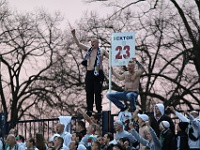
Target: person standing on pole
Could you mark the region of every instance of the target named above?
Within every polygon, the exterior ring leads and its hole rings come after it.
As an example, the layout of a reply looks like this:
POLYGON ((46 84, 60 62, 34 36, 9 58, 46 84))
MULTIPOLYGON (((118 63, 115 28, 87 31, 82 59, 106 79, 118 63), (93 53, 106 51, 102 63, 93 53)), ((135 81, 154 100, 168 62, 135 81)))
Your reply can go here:
POLYGON ((125 82, 125 88, 123 92, 113 92, 109 93, 106 95, 108 99, 114 103, 120 110, 120 111, 124 111, 128 109, 128 106, 124 105, 121 101, 129 101, 131 106, 131 110, 128 110, 134 112, 136 109, 136 101, 138 96, 138 92, 140 77, 145 70, 142 64, 139 63, 136 59, 137 58, 133 58, 133 59, 129 61, 127 69, 129 70, 127 71, 126 71, 121 75, 117 74, 111 67, 113 75, 119 80, 124 80, 125 82), (138 66, 138 70, 136 72, 135 69, 135 64, 139 65, 138 66))
POLYGON ((96 38, 91 39, 91 45, 90 47, 83 45, 85 44, 80 43, 76 36, 76 32, 74 28, 71 32, 74 40, 77 45, 79 48, 84 50, 87 51, 83 61, 82 64, 82 65, 86 66, 87 69, 85 81, 86 87, 86 97, 87 111, 87 115, 90 116, 92 115, 93 109, 94 99, 95 101, 96 107, 98 114, 101 114, 102 108, 102 94, 101 96, 103 82, 104 80, 103 65, 102 67, 103 56, 109 57, 109 54, 104 49, 100 49, 98 39, 96 38))

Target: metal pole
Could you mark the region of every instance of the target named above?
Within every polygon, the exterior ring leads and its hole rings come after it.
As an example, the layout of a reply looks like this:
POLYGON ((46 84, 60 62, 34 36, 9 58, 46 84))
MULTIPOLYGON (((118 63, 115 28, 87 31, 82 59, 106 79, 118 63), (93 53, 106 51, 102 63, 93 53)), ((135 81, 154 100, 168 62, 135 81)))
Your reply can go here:
MULTIPOLYGON (((112 89, 112 73, 111 69, 112 65, 112 46, 111 49, 109 51, 109 88, 108 93, 110 93, 112 89)), ((109 111, 111 111, 111 102, 109 99, 109 111)))

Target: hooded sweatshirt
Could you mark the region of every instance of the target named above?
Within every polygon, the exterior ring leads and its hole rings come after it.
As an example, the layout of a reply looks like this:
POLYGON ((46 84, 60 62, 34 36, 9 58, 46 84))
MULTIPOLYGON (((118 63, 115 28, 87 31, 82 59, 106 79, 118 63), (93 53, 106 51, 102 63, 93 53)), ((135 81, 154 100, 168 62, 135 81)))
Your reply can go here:
POLYGON ((154 107, 154 117, 157 121, 161 119, 160 118, 164 115, 164 105, 162 104, 156 104, 154 107), (157 106, 161 113, 160 117, 159 115, 158 117, 156 114, 155 108, 156 109, 155 107, 157 106))
POLYGON ((190 115, 188 120, 188 118, 187 118, 182 114, 176 111, 175 112, 176 116, 183 122, 187 122, 189 123, 188 126, 188 131, 187 131, 189 135, 189 131, 192 127, 193 131, 192 135, 198 139, 195 141, 190 138, 190 135, 188 139, 188 144, 190 148, 199 149, 200 149, 200 120, 198 118, 194 118, 194 117, 190 115))
POLYGON ((152 128, 153 128, 156 133, 158 137, 160 136, 159 125, 161 121, 168 121, 170 125, 171 132, 174 134, 175 132, 175 128, 174 124, 172 120, 169 116, 164 113, 165 109, 163 104, 156 104, 154 107, 154 114, 151 118, 150 116, 150 123, 152 124, 150 124, 152 128), (161 113, 161 114, 160 116, 156 116, 156 114, 155 107, 157 106, 161 113))

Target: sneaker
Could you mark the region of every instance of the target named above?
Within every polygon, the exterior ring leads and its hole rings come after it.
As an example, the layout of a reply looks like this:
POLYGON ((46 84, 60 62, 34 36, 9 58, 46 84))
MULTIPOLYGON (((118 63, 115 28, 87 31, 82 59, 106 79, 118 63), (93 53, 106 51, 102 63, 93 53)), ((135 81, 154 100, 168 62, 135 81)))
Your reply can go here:
POLYGON ((128 109, 128 107, 126 105, 123 109, 122 107, 120 111, 124 111, 128 109))

